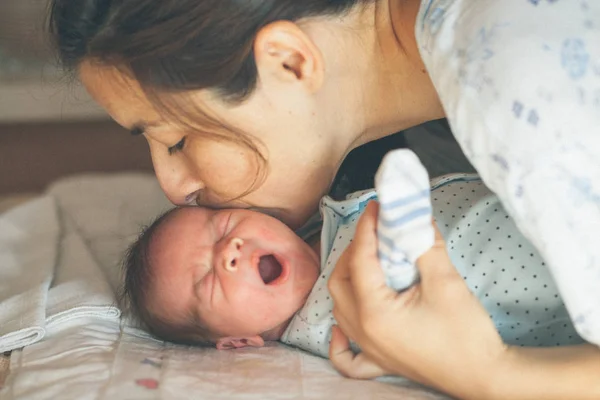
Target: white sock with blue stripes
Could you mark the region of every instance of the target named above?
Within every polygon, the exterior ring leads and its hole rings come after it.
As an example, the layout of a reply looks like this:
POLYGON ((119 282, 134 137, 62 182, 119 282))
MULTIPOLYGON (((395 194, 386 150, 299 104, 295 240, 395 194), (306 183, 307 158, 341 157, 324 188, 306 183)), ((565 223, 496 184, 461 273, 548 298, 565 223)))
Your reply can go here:
POLYGON ((430 184, 427 172, 417 157, 411 150, 402 149, 389 152, 384 158, 375 178, 375 185, 380 205, 378 221, 378 253, 381 265, 386 277, 388 286, 399 291, 406 289, 416 282, 418 278, 418 273, 415 263, 420 256, 433 246, 435 234, 432 225, 432 209, 430 195, 430 184))

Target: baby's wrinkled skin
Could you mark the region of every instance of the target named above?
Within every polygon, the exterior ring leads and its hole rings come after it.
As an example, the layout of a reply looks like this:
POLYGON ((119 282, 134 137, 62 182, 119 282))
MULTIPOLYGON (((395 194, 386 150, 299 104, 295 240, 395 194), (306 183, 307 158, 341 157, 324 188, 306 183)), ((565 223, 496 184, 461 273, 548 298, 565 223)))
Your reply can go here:
POLYGON ((278 340, 295 312, 302 307, 319 275, 320 267, 318 254, 288 227, 277 219, 254 211, 235 209, 216 210, 200 207, 189 207, 176 210, 159 227, 151 240, 149 254, 153 277, 146 306, 150 311, 175 324, 186 322, 186 316, 192 314, 218 338, 216 345, 220 349, 249 346, 262 346, 265 340, 278 340))

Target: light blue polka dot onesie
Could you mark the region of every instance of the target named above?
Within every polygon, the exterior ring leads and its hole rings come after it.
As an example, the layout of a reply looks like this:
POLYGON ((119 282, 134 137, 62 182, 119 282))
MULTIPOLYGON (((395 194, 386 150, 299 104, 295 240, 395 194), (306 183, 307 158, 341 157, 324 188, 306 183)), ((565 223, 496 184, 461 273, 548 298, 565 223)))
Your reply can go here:
MULTIPOLYGON (((582 343, 582 339, 577 334, 561 299, 557 288, 545 264, 533 247, 520 233, 512 221, 507 215, 496 196, 474 175, 454 174, 432 180, 432 201, 434 217, 442 234, 446 240, 451 259, 471 290, 479 299, 488 312, 505 342, 511 344, 529 346, 550 346, 582 343)), ((309 296, 305 305, 294 317, 281 338, 282 342, 327 358, 331 328, 335 321, 332 314, 333 303, 327 288, 327 281, 340 255, 352 240, 358 219, 369 201, 376 199, 375 191, 364 191, 352 195, 346 200, 337 202, 326 196, 321 203, 323 226, 321 236, 321 274, 309 296)))

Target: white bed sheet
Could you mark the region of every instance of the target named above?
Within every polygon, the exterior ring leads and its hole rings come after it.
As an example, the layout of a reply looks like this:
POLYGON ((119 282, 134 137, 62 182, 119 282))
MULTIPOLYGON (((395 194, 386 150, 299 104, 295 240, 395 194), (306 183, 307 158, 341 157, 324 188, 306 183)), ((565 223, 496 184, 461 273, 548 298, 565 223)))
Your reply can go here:
MULTIPOLYGON (((157 341, 130 327, 124 322, 78 319, 49 332, 42 341, 12 353, 9 377, 0 393, 1 400, 26 399, 215 399, 333 399, 442 399, 446 397, 400 379, 388 379, 384 382, 351 380, 343 378, 330 366, 329 361, 277 344, 258 349, 246 349, 231 351, 183 347, 157 341)), ((73 222, 114 290, 120 286, 119 262, 124 250, 143 225, 169 206, 153 177, 139 174, 121 174, 110 176, 94 175, 68 179, 53 185, 49 191, 56 198, 60 213, 73 222)))
POLYGON ((115 325, 97 322, 72 326, 39 343, 13 353, 10 374, 4 391, 0 393, 3 399, 111 399, 233 399, 247 400, 280 399, 361 399, 443 399, 444 397, 400 379, 394 379, 393 383, 344 379, 331 368, 328 361, 278 344, 273 344, 261 349, 247 349, 224 351, 177 346, 123 332, 115 325))

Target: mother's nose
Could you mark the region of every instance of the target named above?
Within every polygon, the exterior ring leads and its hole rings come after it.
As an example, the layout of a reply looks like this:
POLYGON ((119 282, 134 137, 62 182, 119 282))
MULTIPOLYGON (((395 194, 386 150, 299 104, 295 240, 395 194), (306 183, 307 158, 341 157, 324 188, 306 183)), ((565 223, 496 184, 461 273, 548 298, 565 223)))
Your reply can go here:
POLYGON ((153 158, 155 173, 161 187, 168 199, 175 205, 196 205, 196 200, 205 187, 204 184, 194 171, 189 168, 183 163, 168 163, 156 162, 153 158))

